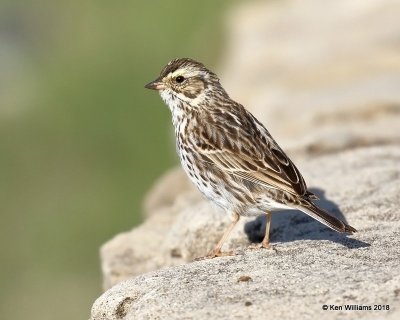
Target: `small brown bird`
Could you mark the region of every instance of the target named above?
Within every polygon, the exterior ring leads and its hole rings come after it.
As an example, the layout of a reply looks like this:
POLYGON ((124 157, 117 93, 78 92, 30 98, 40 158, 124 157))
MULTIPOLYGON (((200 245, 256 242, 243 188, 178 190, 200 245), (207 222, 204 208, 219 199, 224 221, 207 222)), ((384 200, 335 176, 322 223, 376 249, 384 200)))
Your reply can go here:
POLYGON ((233 221, 216 246, 208 255, 208 257, 222 256, 221 247, 241 216, 251 216, 266 214, 266 232, 260 247, 269 248, 269 232, 271 220, 271 211, 285 209, 299 209, 337 232, 357 232, 354 228, 324 211, 312 202, 318 198, 308 190, 305 181, 297 168, 275 141, 265 127, 248 111, 240 104, 232 100, 221 85, 217 76, 200 63, 188 58, 174 59, 163 68, 158 78, 145 86, 145 88, 157 90, 172 112, 172 121, 175 128, 177 151, 183 168, 191 180, 205 196, 232 215, 233 221))

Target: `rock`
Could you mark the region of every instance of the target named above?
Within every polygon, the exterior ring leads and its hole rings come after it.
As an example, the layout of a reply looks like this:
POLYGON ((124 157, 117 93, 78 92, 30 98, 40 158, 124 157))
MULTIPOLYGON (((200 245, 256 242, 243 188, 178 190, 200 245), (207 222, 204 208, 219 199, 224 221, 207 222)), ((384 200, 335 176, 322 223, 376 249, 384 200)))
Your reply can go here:
POLYGON ((189 180, 184 172, 179 166, 168 171, 161 177, 158 180, 147 194, 144 200, 143 209, 146 217, 164 207, 169 207, 173 205, 179 195, 185 194, 186 199, 190 194, 194 202, 201 198, 194 185, 189 180))
MULTIPOLYGON (((345 316, 350 319, 395 318, 400 316, 400 277, 398 272, 400 251, 400 183, 400 145, 361 148, 324 156, 303 162, 299 166, 309 184, 324 200, 319 204, 338 216, 343 215, 359 232, 350 236, 339 234, 297 211, 285 211, 273 214, 271 240, 276 250, 246 250, 248 241, 245 234, 254 240, 260 240, 263 220, 259 217, 254 221, 245 221, 235 237, 241 239, 236 245, 237 255, 179 265, 144 274, 119 283, 103 294, 92 306, 91 320, 136 319, 217 319, 238 318, 265 319, 266 315, 270 318, 299 319, 323 318, 332 319, 345 316), (322 309, 323 304, 341 306, 346 304, 368 306, 389 305, 390 311, 326 311, 322 309)), ((143 234, 141 245, 152 250, 150 238, 157 236, 165 239, 165 246, 180 252, 180 264, 194 255, 190 248, 199 245, 194 250, 196 254, 214 245, 214 232, 221 227, 221 221, 202 221, 202 215, 213 212, 211 217, 217 220, 217 212, 206 210, 207 202, 200 201, 196 205, 183 208, 169 231, 159 229, 155 214, 146 221, 155 228, 154 234, 143 234), (171 240, 173 232, 181 244, 171 240)))
MULTIPOLYGON (((180 249, 173 247, 174 237, 170 231, 181 212, 187 208, 193 206, 198 202, 202 200, 202 196, 187 178, 185 174, 181 168, 173 168, 163 175, 149 192, 144 201, 144 209, 146 220, 140 226, 136 227, 130 231, 119 234, 102 246, 100 251, 102 272, 103 276, 103 287, 105 290, 125 279, 166 266, 178 264, 185 261, 175 251, 180 249), (171 244, 166 246, 166 238, 171 244)), ((212 216, 215 213, 209 212, 212 216)))
POLYGON ((400 31, 400 2, 396 0, 382 1, 377 0, 363 1, 353 1, 341 0, 328 2, 317 0, 293 0, 289 1, 268 1, 246 2, 232 11, 228 24, 228 39, 220 70, 221 80, 230 95, 249 109, 266 126, 281 145, 291 154, 316 154, 331 152, 355 147, 400 141, 400 72, 399 43, 400 31))
MULTIPOLYGON (((164 206, 148 217, 143 224, 127 232, 121 233, 103 245, 101 249, 101 261, 103 277, 103 286, 105 290, 120 282, 133 276, 158 269, 162 267, 180 264, 190 261, 198 257, 205 256, 216 244, 230 222, 230 218, 224 212, 213 206, 206 200, 200 198, 198 190, 194 193, 187 192, 179 196, 171 206, 164 206)), ((243 230, 245 222, 244 218, 233 232, 231 238, 225 245, 226 250, 232 249, 240 245, 244 246, 250 243, 243 230)))
POLYGON ((152 215, 142 224, 131 231, 119 234, 102 246, 101 251, 101 264, 103 276, 103 287, 105 290, 117 283, 130 277, 153 270, 155 270, 167 264, 163 256, 159 245, 163 242, 164 236, 168 231, 173 221, 173 216, 169 211, 167 215, 160 211, 152 215))
POLYGON ((172 253, 172 249, 165 245, 165 240, 181 211, 201 200, 200 196, 196 190, 190 192, 186 192, 177 197, 174 203, 168 207, 166 203, 158 208, 154 213, 149 214, 144 223, 130 231, 119 234, 102 246, 100 252, 103 277, 103 288, 107 289, 119 282, 133 276, 157 269, 163 266, 172 265, 182 262, 182 259, 172 253))

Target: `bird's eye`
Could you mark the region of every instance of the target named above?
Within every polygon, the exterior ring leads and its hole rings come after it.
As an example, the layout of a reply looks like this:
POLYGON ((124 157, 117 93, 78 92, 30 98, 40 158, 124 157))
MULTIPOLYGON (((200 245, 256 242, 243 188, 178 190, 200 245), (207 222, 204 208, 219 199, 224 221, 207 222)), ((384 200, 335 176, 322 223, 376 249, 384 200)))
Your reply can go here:
POLYGON ((181 83, 186 79, 182 76, 179 76, 178 77, 177 76, 175 80, 177 83, 181 83))

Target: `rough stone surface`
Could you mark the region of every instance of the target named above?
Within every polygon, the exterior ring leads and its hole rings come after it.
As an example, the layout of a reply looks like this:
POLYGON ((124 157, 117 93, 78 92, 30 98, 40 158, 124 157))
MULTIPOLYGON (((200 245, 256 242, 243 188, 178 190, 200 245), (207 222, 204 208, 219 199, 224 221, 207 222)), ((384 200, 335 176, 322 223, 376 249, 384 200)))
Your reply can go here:
POLYGON ((200 200, 200 195, 197 191, 196 187, 189 180, 183 170, 179 166, 166 172, 163 176, 159 178, 157 182, 147 194, 144 200, 143 209, 145 216, 149 216, 163 208, 172 206, 176 201, 177 195, 184 195, 184 198, 191 198, 192 201, 196 201, 196 197, 200 200))
POLYGON ((353 147, 400 141, 400 60, 399 56, 400 48, 400 2, 396 0, 382 1, 378 0, 356 1, 341 0, 328 2, 319 0, 292 0, 288 1, 270 1, 246 2, 232 11, 227 25, 228 33, 227 47, 221 61, 222 65, 219 71, 223 85, 234 99, 242 103, 262 121, 283 147, 291 153, 325 153, 353 147))
MULTIPOLYGON (((400 145, 393 145, 358 149, 321 157, 302 163, 301 167, 310 185, 323 198, 322 205, 338 216, 343 215, 359 232, 350 236, 338 234, 297 211, 280 212, 273 215, 272 240, 276 250, 248 250, 244 242, 238 244, 236 256, 199 261, 163 269, 124 281, 104 293, 93 305, 91 319, 206 319, 262 319, 266 317, 288 319, 335 318, 357 319, 395 318, 400 315, 400 277, 399 272, 400 240, 400 183, 400 145), (322 311, 322 304, 343 305, 347 304, 370 305, 379 304, 390 305, 390 311, 322 311)), ((184 234, 180 248, 181 255, 185 256, 197 238, 201 241, 201 251, 209 246, 206 240, 214 227, 204 222, 186 223, 191 213, 184 209, 176 221, 174 232, 184 234)), ((254 221, 247 221, 244 228, 251 237, 261 237, 257 233, 263 221, 259 218, 254 221)), ((180 245, 175 243, 174 249, 180 245)))
POLYGON ((133 276, 157 269, 163 266, 172 265, 182 262, 182 259, 178 259, 178 256, 171 253, 173 249, 165 245, 165 240, 171 228, 181 211, 185 208, 195 205, 196 201, 200 201, 201 197, 196 189, 191 191, 185 192, 176 198, 172 205, 167 205, 168 201, 158 207, 156 211, 150 214, 144 223, 130 231, 119 234, 102 246, 100 252, 103 277, 103 288, 107 289, 119 282, 133 276))
MULTIPOLYGON (((102 246, 101 253, 103 280, 103 288, 107 289, 125 279, 165 266, 169 266, 191 261, 196 258, 203 256, 213 248, 230 222, 230 217, 201 197, 198 191, 186 192, 180 195, 172 205, 164 205, 149 216, 144 223, 130 231, 119 234, 102 246)), ((251 244, 243 231, 246 221, 242 219, 224 248, 228 250, 240 246, 251 244)))

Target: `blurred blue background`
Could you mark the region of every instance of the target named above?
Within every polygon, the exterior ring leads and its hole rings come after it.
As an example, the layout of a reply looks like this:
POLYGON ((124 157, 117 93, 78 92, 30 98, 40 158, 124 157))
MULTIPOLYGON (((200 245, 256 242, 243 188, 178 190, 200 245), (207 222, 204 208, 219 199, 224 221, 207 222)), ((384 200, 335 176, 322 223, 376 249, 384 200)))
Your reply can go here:
POLYGON ((163 66, 172 58, 188 56, 199 60, 211 67, 215 66, 223 40, 222 23, 225 10, 233 3, 229 1, 92 1, 3 1, 0 5, 0 216, 1 283, 0 304, 2 319, 88 319, 91 305, 101 292, 101 282, 98 252, 100 245, 117 233, 131 228, 141 220, 141 200, 146 191, 160 174, 177 162, 171 133, 170 114, 156 93, 143 89, 144 84, 155 78, 163 66))

